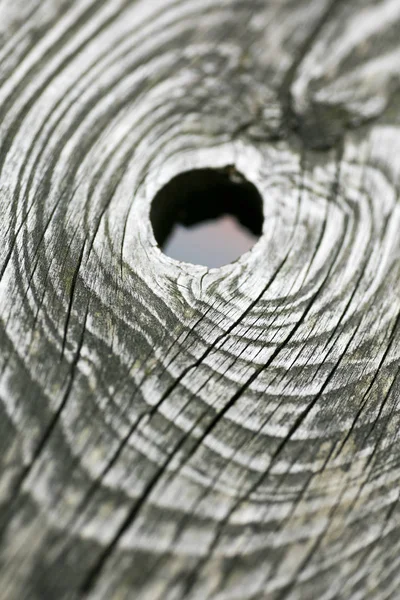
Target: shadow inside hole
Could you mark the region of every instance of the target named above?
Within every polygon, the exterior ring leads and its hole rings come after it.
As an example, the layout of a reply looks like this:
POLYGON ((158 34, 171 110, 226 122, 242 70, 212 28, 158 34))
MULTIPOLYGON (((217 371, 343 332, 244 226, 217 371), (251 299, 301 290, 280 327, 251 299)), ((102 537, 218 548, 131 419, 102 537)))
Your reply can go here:
POLYGON ((228 166, 222 169, 199 169, 182 173, 175 177, 156 194, 151 206, 150 217, 156 241, 167 255, 178 260, 213 267, 218 267, 233 261, 252 247, 262 233, 263 213, 262 198, 256 187, 232 166, 228 166))

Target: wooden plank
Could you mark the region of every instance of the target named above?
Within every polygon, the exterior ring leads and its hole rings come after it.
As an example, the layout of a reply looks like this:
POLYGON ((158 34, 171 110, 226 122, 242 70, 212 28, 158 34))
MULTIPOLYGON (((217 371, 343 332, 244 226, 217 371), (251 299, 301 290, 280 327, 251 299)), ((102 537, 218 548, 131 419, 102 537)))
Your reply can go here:
POLYGON ((8 600, 58 598, 169 600, 213 598, 217 600, 398 598, 399 583, 399 495, 400 211, 398 197, 400 169, 399 40, 399 0, 251 0, 137 0, 29 0, 0 0, 0 550, 0 598, 8 600), (236 262, 216 270, 171 260, 156 245, 149 217, 152 198, 173 176, 192 169, 221 168, 231 164, 259 189, 264 203, 264 233, 252 250, 236 262))

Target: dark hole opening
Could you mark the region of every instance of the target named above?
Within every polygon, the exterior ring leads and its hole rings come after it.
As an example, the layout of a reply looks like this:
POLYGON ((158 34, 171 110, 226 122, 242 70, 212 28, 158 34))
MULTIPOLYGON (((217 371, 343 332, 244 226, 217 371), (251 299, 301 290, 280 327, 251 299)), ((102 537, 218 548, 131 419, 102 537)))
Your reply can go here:
POLYGON ((262 198, 256 187, 231 165, 221 169, 199 169, 182 173, 175 177, 156 194, 151 206, 150 217, 156 241, 167 255, 178 260, 215 267, 234 261, 253 246, 261 234, 263 222, 263 213, 262 198))

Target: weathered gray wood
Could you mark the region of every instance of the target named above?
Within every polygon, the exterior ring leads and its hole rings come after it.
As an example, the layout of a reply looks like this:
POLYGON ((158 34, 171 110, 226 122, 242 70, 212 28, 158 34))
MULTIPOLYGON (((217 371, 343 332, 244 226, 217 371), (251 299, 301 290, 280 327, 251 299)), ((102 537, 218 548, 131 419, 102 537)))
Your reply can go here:
POLYGON ((0 0, 0 462, 0 598, 9 600, 70 598, 163 600, 376 599, 400 598, 399 408, 400 218, 399 0, 176 0, 0 0), (264 195, 265 231, 256 246, 237 262, 215 270, 171 261, 157 248, 149 221, 150 202, 162 185, 183 170, 234 164, 264 195))

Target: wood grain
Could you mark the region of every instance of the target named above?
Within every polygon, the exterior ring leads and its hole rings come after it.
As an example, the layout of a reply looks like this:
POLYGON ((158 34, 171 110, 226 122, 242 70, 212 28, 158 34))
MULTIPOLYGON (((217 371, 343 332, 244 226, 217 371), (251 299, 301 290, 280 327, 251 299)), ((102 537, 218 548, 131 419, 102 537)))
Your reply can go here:
POLYGON ((166 0, 0 0, 0 599, 278 600, 397 599, 400 583, 400 406, 400 219, 399 0, 166 0), (212 269, 171 260, 157 248, 149 219, 151 201, 163 185, 182 171, 233 165, 263 194, 264 233, 252 250, 230 265, 212 269))

